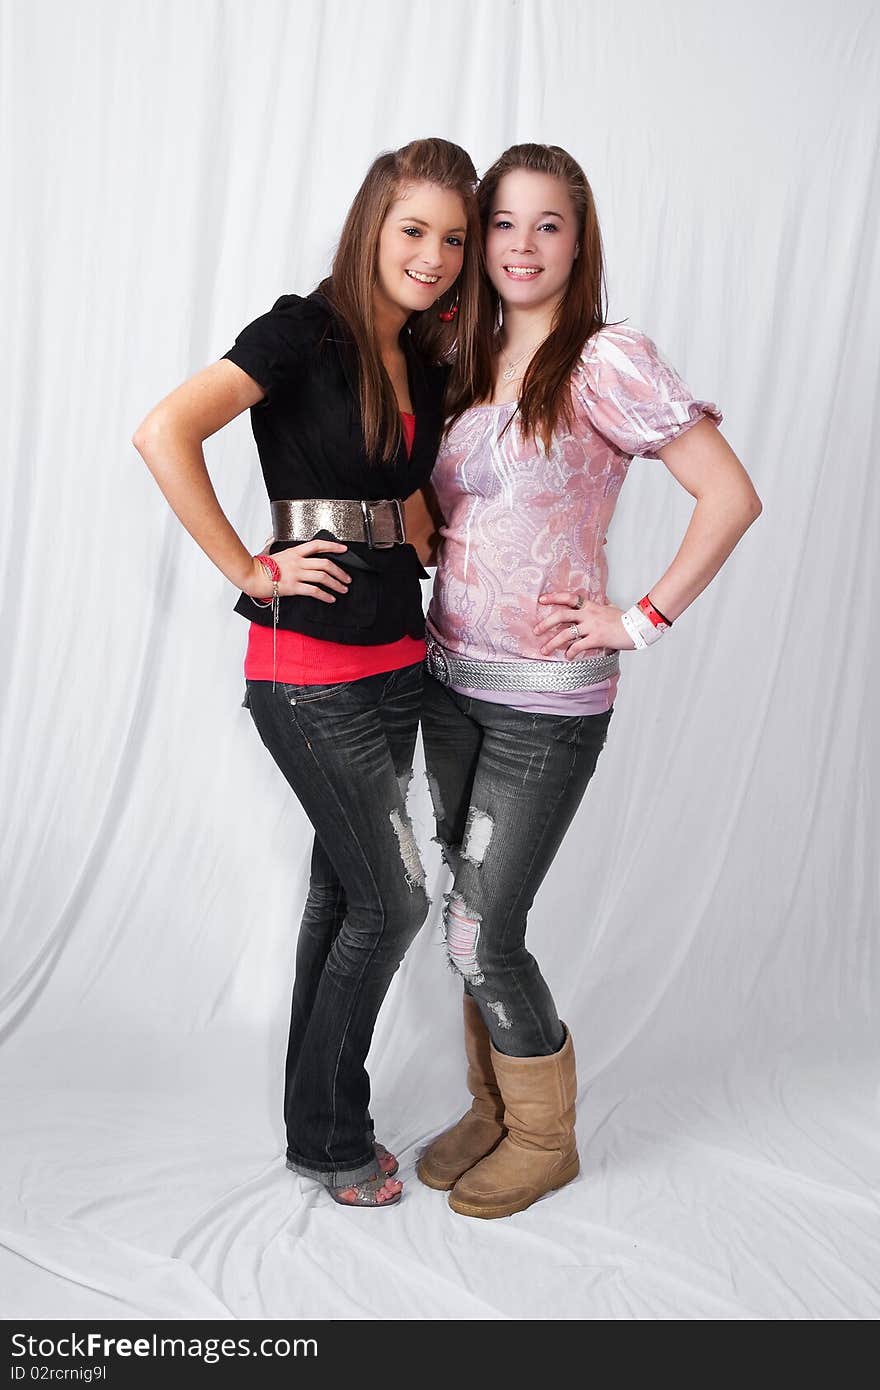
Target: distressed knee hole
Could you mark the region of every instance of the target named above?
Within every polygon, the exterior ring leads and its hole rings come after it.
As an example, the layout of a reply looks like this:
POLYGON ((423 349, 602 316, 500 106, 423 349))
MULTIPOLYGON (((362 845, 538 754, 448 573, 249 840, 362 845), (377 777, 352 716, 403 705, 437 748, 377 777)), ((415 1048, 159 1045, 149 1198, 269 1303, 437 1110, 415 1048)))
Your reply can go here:
POLYGON ((419 887, 425 889, 425 873, 411 823, 405 814, 394 808, 390 813, 389 818, 397 838, 407 883, 410 888, 419 887))
POLYGON ((462 858, 478 866, 482 865, 492 837, 494 826, 492 818, 484 811, 471 806, 468 815, 462 849, 462 858))
POLYGON ((500 1028, 505 1029, 510 1029, 513 1025, 502 1002, 500 1001, 486 1001, 486 1007, 492 1012, 496 1019, 500 1028))
POLYGON ((470 910, 460 893, 453 893, 446 896, 446 905, 444 911, 444 931, 447 955, 451 965, 473 986, 484 983, 484 976, 476 956, 480 930, 481 915, 470 910))

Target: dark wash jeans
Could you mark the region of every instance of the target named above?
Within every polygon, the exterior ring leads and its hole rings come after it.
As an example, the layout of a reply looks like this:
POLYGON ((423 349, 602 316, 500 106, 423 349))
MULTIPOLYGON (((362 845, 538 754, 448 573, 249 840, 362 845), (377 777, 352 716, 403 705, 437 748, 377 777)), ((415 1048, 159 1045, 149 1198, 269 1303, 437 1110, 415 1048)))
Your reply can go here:
POLYGON ((365 1065, 377 1015, 396 969, 428 913, 424 874, 405 805, 419 718, 423 672, 420 664, 346 683, 302 686, 249 680, 246 700, 260 737, 296 794, 315 829, 310 886, 298 937, 284 1097, 288 1163, 298 1172, 332 1186, 353 1184, 378 1172, 369 1107, 370 1085, 365 1065))
POLYGON ((513 1056, 546 1056, 560 1049, 566 1037, 549 989, 525 943, 527 915, 584 794, 605 741, 611 713, 574 717, 530 713, 454 693, 426 674, 422 716, 425 757, 440 842, 455 879, 443 916, 448 959, 462 976, 466 992, 476 1000, 497 1051, 513 1056))

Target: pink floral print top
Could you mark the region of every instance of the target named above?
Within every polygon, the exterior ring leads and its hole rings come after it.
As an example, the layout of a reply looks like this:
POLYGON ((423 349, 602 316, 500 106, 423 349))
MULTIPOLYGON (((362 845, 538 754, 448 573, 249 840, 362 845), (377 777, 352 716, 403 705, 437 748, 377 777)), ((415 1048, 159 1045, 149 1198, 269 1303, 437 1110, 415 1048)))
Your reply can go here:
MULTIPOLYGON (((459 419, 442 442, 432 479, 445 520, 436 579, 427 618, 428 631, 450 652, 484 661, 520 659, 547 660, 532 629, 544 614, 537 601, 542 592, 581 588, 594 602, 606 603, 606 535, 632 456, 650 456, 706 416, 719 424, 723 417, 714 403, 696 399, 650 338, 628 325, 600 329, 586 344, 572 376, 573 428, 561 426, 546 455, 541 444, 523 440, 514 416, 516 403, 474 406, 459 419)), ((617 680, 576 692, 546 694, 523 692, 464 692, 538 713, 595 714, 611 707, 617 680)))

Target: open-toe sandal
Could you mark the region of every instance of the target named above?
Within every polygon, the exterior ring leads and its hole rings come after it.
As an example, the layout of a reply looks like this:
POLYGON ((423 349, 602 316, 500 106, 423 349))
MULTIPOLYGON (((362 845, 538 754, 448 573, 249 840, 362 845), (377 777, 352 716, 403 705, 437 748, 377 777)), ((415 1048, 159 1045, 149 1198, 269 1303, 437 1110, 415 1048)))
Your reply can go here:
POLYGON ((373 1146, 383 1176, 387 1178, 392 1177, 399 1171, 399 1163, 396 1156, 392 1153, 380 1142, 376 1141, 373 1146), (386 1160, 391 1160, 390 1166, 383 1166, 386 1160))
POLYGON ((328 1187, 327 1190, 334 1201, 341 1205, 349 1207, 379 1208, 398 1204, 402 1195, 402 1191, 380 1201, 378 1195, 386 1180, 386 1175, 380 1174, 357 1183, 349 1184, 343 1187, 328 1187), (341 1194, 350 1192, 356 1194, 349 1200, 341 1194))

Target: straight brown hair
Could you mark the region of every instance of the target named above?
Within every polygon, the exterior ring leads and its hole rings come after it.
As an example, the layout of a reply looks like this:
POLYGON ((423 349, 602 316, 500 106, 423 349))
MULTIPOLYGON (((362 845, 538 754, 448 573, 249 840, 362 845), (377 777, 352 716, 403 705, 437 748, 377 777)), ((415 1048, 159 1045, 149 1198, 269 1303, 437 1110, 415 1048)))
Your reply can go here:
MULTIPOLYGON (((560 424, 573 424, 570 377, 587 340, 607 323, 607 295, 603 249, 594 197, 583 169, 568 152, 559 146, 529 143, 512 146, 496 160, 483 177, 478 191, 481 231, 485 237, 501 178, 513 170, 524 169, 550 175, 565 183, 577 218, 579 250, 549 335, 534 356, 524 376, 516 414, 522 433, 541 440, 548 451, 553 433, 560 424)), ((460 396, 449 396, 450 424, 471 404, 491 398, 494 382, 493 361, 497 352, 501 307, 498 292, 485 277, 488 314, 482 314, 472 381, 463 381, 460 396)))
POLYGON ((467 228, 461 273, 453 286, 430 309, 411 315, 408 325, 416 348, 429 363, 447 362, 452 366, 448 391, 457 398, 464 394, 465 385, 474 375, 481 305, 485 316, 485 283, 474 163, 463 148, 442 138, 413 141, 397 151, 384 153, 374 160, 347 214, 329 276, 319 287, 348 331, 358 352, 360 405, 366 450, 371 458, 387 463, 396 455, 401 435, 398 404, 376 340, 373 291, 377 280, 379 237, 389 209, 407 186, 421 182, 430 183, 459 194, 465 210, 467 228), (458 304, 454 320, 443 323, 438 314, 458 304))

